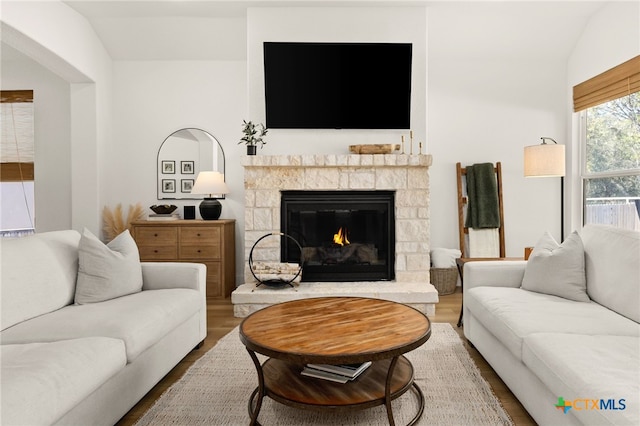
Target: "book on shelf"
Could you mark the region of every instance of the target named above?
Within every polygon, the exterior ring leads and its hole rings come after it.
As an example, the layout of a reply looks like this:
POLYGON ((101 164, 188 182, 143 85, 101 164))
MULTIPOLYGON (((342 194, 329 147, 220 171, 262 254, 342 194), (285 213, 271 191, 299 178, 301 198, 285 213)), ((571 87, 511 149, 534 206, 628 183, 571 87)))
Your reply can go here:
POLYGON ((312 377, 331 381, 343 384, 348 382, 351 378, 344 376, 320 370, 312 369, 314 368, 305 367, 301 373, 304 376, 312 377))
POLYGON ((176 220, 180 219, 180 217, 178 213, 173 213, 169 214, 149 214, 148 216, 148 220, 154 221, 172 220, 176 220))
POLYGON ((355 364, 341 364, 337 365, 325 364, 309 364, 303 369, 302 374, 308 376, 330 380, 341 383, 345 383, 350 380, 354 380, 372 364, 371 360, 366 362, 355 364))

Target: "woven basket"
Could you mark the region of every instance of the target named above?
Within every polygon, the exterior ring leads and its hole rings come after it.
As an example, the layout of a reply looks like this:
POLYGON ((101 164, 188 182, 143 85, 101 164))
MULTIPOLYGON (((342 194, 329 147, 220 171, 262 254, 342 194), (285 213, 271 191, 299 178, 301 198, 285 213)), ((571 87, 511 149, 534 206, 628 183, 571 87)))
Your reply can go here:
POLYGON ((445 295, 454 293, 456 289, 458 273, 456 268, 431 268, 430 271, 431 282, 434 286, 440 295, 445 295))

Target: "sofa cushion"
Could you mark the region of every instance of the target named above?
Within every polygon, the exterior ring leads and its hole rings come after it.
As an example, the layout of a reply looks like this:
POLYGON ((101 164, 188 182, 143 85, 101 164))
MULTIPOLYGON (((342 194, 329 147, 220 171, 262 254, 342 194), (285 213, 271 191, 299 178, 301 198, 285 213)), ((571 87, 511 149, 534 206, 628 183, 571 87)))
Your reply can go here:
POLYGON ((518 288, 492 287, 477 287, 466 291, 465 306, 477 320, 503 343, 517 359, 522 359, 522 343, 525 336, 540 332, 562 332, 567 334, 640 336, 640 325, 598 304, 577 302, 554 296, 533 292, 518 288))
POLYGON ((122 339, 125 343, 127 358, 129 363, 176 327, 198 312, 202 305, 202 296, 198 291, 189 289, 164 289, 162 290, 148 290, 103 302, 81 305, 70 305, 47 315, 29 320, 3 331, 0 335, 3 343, 11 343, 50 342, 59 340, 93 336, 101 336, 122 339))
POLYGON ((551 235, 547 232, 536 244, 526 265, 521 287, 527 290, 561 297, 581 302, 590 302, 586 292, 586 286, 583 245, 579 235, 574 231, 560 246, 551 235))
POLYGON ((640 261, 640 232, 600 225, 586 225, 580 233, 585 247, 585 259, 587 286, 587 293, 592 300, 635 321, 640 323, 640 261))
POLYGON ((77 249, 80 235, 76 230, 43 233, 21 238, 8 238, 0 239, 0 290, 1 294, 0 319, 0 328, 4 329, 25 320, 56 310, 73 302, 78 265, 78 253, 77 249))
POLYGON ((575 404, 568 410, 584 424, 640 425, 640 338, 624 336, 584 335, 557 333, 539 333, 524 337, 523 354, 522 360, 531 370, 555 395, 575 404), (594 409, 593 403, 582 401, 586 399, 591 400, 605 400, 604 406, 597 402, 598 409, 594 409), (609 400, 615 401, 615 408, 609 400))
POLYGON ((126 356, 122 340, 99 337, 93 337, 46 343, 39 343, 16 345, 2 345, 0 350, 2 370, 2 397, 1 402, 2 424, 11 425, 37 425, 52 424, 72 408, 97 389, 126 365, 126 356))
POLYGON ((75 295, 75 303, 80 304, 100 302, 122 296, 141 291, 143 283, 138 247, 127 229, 106 245, 85 228, 79 244, 79 265, 77 283, 75 295))

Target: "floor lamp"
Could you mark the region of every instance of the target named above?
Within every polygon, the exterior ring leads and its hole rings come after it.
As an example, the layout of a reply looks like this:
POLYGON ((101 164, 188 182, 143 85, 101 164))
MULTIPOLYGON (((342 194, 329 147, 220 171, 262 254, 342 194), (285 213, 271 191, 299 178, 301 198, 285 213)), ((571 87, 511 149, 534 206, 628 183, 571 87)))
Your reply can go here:
POLYGON ((538 145, 526 146, 524 149, 524 177, 561 177, 561 240, 564 240, 564 187, 565 165, 565 146, 557 143, 555 140, 549 137, 541 137, 542 143, 538 145), (547 143, 547 141, 553 142, 553 144, 547 143))

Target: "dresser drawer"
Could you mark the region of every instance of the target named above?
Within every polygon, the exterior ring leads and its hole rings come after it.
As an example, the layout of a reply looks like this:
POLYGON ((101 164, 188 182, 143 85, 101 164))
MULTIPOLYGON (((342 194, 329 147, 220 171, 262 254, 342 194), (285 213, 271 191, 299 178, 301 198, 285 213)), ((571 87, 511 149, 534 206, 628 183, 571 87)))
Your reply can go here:
POLYGON ((178 240, 178 227, 137 227, 135 230, 135 239, 139 247, 140 246, 155 246, 176 245, 178 240))
POLYGON ((210 245, 212 244, 220 246, 221 235, 220 228, 216 227, 203 227, 192 226, 188 227, 182 227, 180 235, 180 243, 190 245, 204 245, 202 244, 210 245))
POLYGON ((147 261, 170 260, 168 261, 176 260, 178 256, 177 247, 174 243, 173 245, 140 245, 138 246, 141 261, 147 261))
POLYGON ((180 260, 186 260, 190 259, 197 260, 201 259, 206 260, 216 260, 220 259, 220 244, 216 245, 182 245, 180 248, 180 260))

